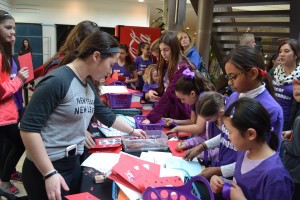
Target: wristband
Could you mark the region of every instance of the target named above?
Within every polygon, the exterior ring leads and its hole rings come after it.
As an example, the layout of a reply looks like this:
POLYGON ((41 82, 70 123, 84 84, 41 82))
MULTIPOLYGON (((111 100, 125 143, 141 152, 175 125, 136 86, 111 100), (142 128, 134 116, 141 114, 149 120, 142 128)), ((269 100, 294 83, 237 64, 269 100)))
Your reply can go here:
POLYGON ((204 150, 208 150, 208 147, 207 146, 203 141, 202 145, 204 149, 204 150))
POLYGON ((128 134, 131 135, 134 131, 134 127, 133 130, 128 134))
POLYGON ((43 178, 45 180, 58 173, 55 169, 54 172, 52 169, 49 174, 48 172, 43 178))

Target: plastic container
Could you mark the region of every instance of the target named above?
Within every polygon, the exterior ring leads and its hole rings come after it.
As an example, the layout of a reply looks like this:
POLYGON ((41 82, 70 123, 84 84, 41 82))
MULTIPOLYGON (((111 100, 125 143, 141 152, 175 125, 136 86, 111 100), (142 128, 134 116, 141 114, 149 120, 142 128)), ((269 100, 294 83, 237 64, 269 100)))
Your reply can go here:
POLYGON ((199 181, 203 182, 209 191, 210 197, 211 200, 214 200, 214 196, 209 184, 209 183, 204 177, 198 176, 196 176, 192 178, 183 186, 171 187, 158 187, 154 188, 149 186, 143 194, 143 200, 194 200, 201 200, 201 196, 199 192, 197 194, 193 192, 195 187, 194 183, 195 181, 199 181))
POLYGON ((134 117, 136 124, 136 128, 144 130, 162 130, 164 126, 165 122, 163 120, 159 120, 157 123, 151 124, 142 124, 142 121, 146 119, 146 116, 142 115, 138 115, 140 116, 134 116, 134 117))
POLYGON ((142 114, 142 110, 134 108, 130 108, 128 109, 112 109, 112 111, 116 114, 120 114, 124 115, 129 116, 141 115, 142 114))
POLYGON ((112 109, 119 108, 130 108, 132 96, 132 94, 106 94, 109 107, 112 109))
POLYGON ((122 141, 125 152, 134 152, 138 151, 155 150, 164 150, 168 149, 168 145, 167 144, 168 138, 166 134, 163 131, 159 130, 146 130, 146 135, 147 133, 148 138, 144 139, 138 137, 125 135, 127 136, 122 136, 122 141))

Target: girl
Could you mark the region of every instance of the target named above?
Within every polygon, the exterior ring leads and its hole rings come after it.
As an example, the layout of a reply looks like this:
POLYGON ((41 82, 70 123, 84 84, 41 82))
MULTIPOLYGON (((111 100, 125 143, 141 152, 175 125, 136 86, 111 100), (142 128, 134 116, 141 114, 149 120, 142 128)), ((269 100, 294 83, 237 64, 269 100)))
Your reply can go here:
MULTIPOLYGON (((199 117, 203 118, 206 122, 206 129, 203 135, 197 135, 192 138, 179 143, 178 144, 177 148, 180 152, 180 150, 188 149, 196 146, 202 143, 207 139, 212 138, 216 136, 221 133, 222 119, 223 115, 227 98, 216 92, 210 91, 212 92, 204 92, 201 96, 196 105, 196 113, 199 117)), ((200 154, 200 158, 205 161, 205 162, 209 160, 213 161, 212 166, 217 166, 217 158, 219 151, 218 147, 207 152, 203 152, 200 154)), ((198 126, 199 128, 202 126, 198 126)))
POLYGON ((20 127, 21 131, 21 135, 26 148, 27 155, 23 165, 23 182, 29 199, 60 199, 67 194, 79 193, 80 173, 79 154, 82 154, 86 131, 92 116, 107 126, 111 126, 123 132, 144 138, 146 136, 145 132, 139 129, 134 129, 127 125, 106 107, 102 103, 99 98, 91 81, 87 76, 91 76, 94 80, 98 80, 106 76, 111 73, 112 67, 118 59, 119 53, 118 44, 114 37, 107 33, 98 30, 86 38, 71 55, 67 54, 61 64, 67 64, 55 70, 47 75, 44 79, 39 82, 25 113, 20 127))
POLYGON ((142 76, 143 76, 145 70, 148 66, 148 65, 152 64, 152 58, 150 55, 150 47, 149 43, 145 42, 141 42, 139 45, 138 51, 138 55, 134 61, 137 67, 138 73, 138 81, 136 84, 136 89, 138 90, 142 90, 144 83, 142 76))
POLYGON ((195 65, 196 69, 200 70, 200 68, 202 60, 198 51, 194 45, 192 41, 192 39, 189 33, 185 31, 180 31, 177 35, 179 41, 181 46, 181 49, 183 53, 183 55, 187 57, 189 61, 190 61, 195 65))
MULTIPOLYGON (((228 196, 232 200, 255 199, 292 199, 292 197, 294 186, 291 178, 289 174, 282 164, 278 154, 275 152, 278 148, 278 141, 277 134, 273 132, 269 113, 257 100, 250 98, 244 97, 231 104, 224 114, 224 123, 228 131, 230 140, 239 152, 236 161, 236 166, 234 172, 234 177, 235 183, 233 183, 228 196), (269 142, 266 141, 269 136, 270 138, 269 142)), ((225 181, 220 176, 212 176, 211 183, 212 188, 215 193, 221 192, 225 181)))
MULTIPOLYGON (((270 114, 271 118, 271 124, 278 136, 279 140, 281 140, 280 134, 283 126, 283 113, 282 109, 272 96, 274 89, 270 77, 266 72, 264 66, 263 58, 260 52, 253 48, 248 46, 239 46, 228 55, 225 60, 225 69, 227 74, 228 84, 236 91, 231 94, 226 104, 226 108, 241 97, 245 97, 254 98, 260 102, 270 114)), ((220 167, 215 167, 207 168, 200 174, 209 179, 212 175, 221 175, 224 177, 232 177, 235 164, 237 151, 234 145, 228 140, 228 132, 224 125, 222 125, 222 130, 221 134, 187 151, 185 158, 188 160, 195 157, 206 149, 218 147, 220 148, 219 155, 219 161, 220 167)))
POLYGON ((149 96, 149 92, 150 90, 154 90, 158 88, 158 83, 159 77, 157 72, 157 68, 156 64, 152 64, 148 66, 148 67, 145 71, 144 76, 143 74, 143 79, 145 83, 144 84, 142 92, 145 94, 145 99, 149 101, 150 100, 149 96))
POLYGON ((23 55, 30 52, 31 54, 32 52, 32 48, 29 42, 29 40, 25 39, 23 39, 22 44, 22 45, 19 51, 19 55, 23 55))
POLYGON ((196 109, 195 106, 197 102, 203 94, 204 91, 211 91, 216 89, 213 84, 205 78, 196 70, 192 72, 188 69, 183 70, 183 76, 176 82, 175 89, 175 95, 179 98, 181 102, 187 104, 191 106, 191 118, 184 120, 180 120, 169 118, 164 118, 167 125, 177 124, 182 126, 176 126, 168 133, 175 132, 188 132, 194 134, 201 134, 205 132, 205 121, 202 117, 198 117, 195 113, 196 109))
POLYGON ((150 122, 155 123, 161 119, 165 114, 169 117, 181 120, 190 119, 190 108, 184 104, 176 97, 175 92, 175 85, 178 79, 183 76, 183 71, 188 68, 191 68, 181 55, 179 42, 174 32, 165 32, 160 38, 159 43, 160 53, 158 62, 159 70, 158 74, 159 74, 158 92, 151 90, 149 92, 149 97, 151 101, 158 101, 156 105, 153 110, 149 113, 143 123, 149 124, 150 122), (162 95, 161 98, 157 95, 162 95))
POLYGON ((135 63, 132 61, 130 55, 129 57, 129 53, 128 48, 126 44, 121 44, 119 47, 120 51, 120 55, 118 60, 116 64, 113 67, 113 72, 116 71, 118 72, 118 76, 123 78, 126 80, 120 80, 123 81, 126 85, 127 87, 132 89, 135 88, 135 83, 136 83, 138 79, 137 70, 135 63))
POLYGON ((279 104, 280 104, 283 110, 284 116, 284 125, 283 130, 285 131, 291 129, 292 123, 290 119, 291 110, 293 98, 293 87, 292 83, 293 79, 300 77, 300 66, 297 66, 298 52, 300 51, 298 41, 293 39, 290 39, 280 44, 278 50, 279 56, 281 60, 281 64, 276 67, 274 73, 274 77, 273 82, 275 91, 275 95, 279 104))
MULTIPOLYGON (((43 76, 55 69, 59 67, 64 56, 75 50, 81 43, 85 38, 93 33, 99 29, 98 25, 94 22, 85 20, 81 22, 74 27, 69 34, 66 39, 66 40, 57 53, 51 58, 42 66, 44 69, 43 76)), ((37 78, 36 75, 35 78, 37 78)))
POLYGON ((0 108, 1 112, 0 117, 0 194, 10 193, 18 193, 18 189, 10 183, 10 177, 15 167, 24 151, 24 146, 21 139, 18 127, 18 122, 19 118, 18 107, 23 105, 18 105, 17 102, 21 102, 18 95, 18 91, 22 88, 24 82, 29 75, 28 67, 25 67, 18 71, 17 66, 12 58, 12 39, 14 39, 15 33, 15 19, 7 12, 0 9, 0 89, 0 108), (9 142, 13 147, 9 149, 4 149, 5 142, 9 142))

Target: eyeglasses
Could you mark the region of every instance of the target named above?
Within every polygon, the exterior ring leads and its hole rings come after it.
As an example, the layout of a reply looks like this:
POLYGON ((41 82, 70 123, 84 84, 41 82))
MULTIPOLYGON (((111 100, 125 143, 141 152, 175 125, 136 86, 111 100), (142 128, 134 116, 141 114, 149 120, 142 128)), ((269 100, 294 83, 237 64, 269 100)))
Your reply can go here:
POLYGON ((239 75, 245 72, 242 71, 236 74, 231 74, 225 75, 225 78, 229 81, 234 81, 238 76, 239 75))

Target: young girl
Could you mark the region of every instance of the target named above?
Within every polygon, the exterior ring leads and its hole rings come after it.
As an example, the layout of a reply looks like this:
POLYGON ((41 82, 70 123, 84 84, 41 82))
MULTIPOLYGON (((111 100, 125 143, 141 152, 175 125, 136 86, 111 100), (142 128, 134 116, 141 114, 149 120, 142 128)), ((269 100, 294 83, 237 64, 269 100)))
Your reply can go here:
POLYGON ((141 42, 139 45, 138 51, 138 55, 134 61, 137 67, 138 72, 138 81, 136 84, 136 89, 138 90, 142 90, 144 83, 142 76, 143 76, 145 70, 149 65, 153 63, 152 61, 152 57, 150 55, 150 44, 146 42, 141 42))
MULTIPOLYGON (((269 76, 266 72, 264 66, 263 58, 260 52, 251 47, 245 46, 239 46, 226 57, 225 62, 226 77, 228 80, 228 84, 236 91, 231 94, 226 104, 226 108, 241 97, 245 97, 254 98, 260 102, 270 114, 271 118, 271 124, 278 136, 279 140, 281 140, 280 136, 283 125, 283 113, 282 109, 272 96, 274 89, 272 82, 269 76)), ((215 167, 207 168, 200 174, 209 179, 212 175, 221 175, 225 177, 232 177, 235 164, 237 151, 233 144, 232 144, 228 138, 228 132, 224 125, 222 125, 222 133, 219 135, 187 151, 185 158, 188 160, 196 156, 206 149, 219 147, 219 161, 220 167, 215 167)))
POLYGON ((191 71, 188 69, 183 70, 183 76, 176 82, 175 89, 175 93, 181 102, 187 104, 191 106, 191 115, 190 119, 183 120, 179 120, 170 118, 164 118, 167 125, 177 124, 182 126, 176 126, 168 133, 175 132, 188 132, 194 134, 200 134, 205 133, 205 121, 202 117, 198 117, 195 113, 196 109, 195 106, 197 102, 204 93, 202 92, 216 90, 213 84, 199 73, 197 70, 191 71))
MULTIPOLYGON (((196 115, 203 118, 206 122, 206 129, 204 134, 195 136, 182 142, 179 142, 177 148, 179 150, 189 149, 198 145, 202 143, 206 140, 215 137, 221 133, 222 119, 224 112, 226 102, 227 98, 216 92, 213 91, 209 92, 204 92, 196 104, 196 115)), ((200 158, 206 161, 210 160, 211 161, 215 161, 210 165, 217 166, 217 159, 219 151, 218 147, 208 151, 200 153, 200 158)), ((202 126, 198 126, 199 128, 202 126)))
POLYGON ((180 43, 183 54, 184 55, 193 63, 198 70, 200 70, 200 66, 202 61, 200 55, 198 51, 194 45, 192 41, 192 39, 189 33, 185 31, 180 31, 177 35, 178 39, 180 43))
POLYGON ((118 72, 118 76, 123 78, 126 80, 120 80, 123 81, 125 83, 128 88, 134 89, 135 87, 135 83, 137 82, 138 78, 137 72, 137 68, 134 62, 132 61, 130 55, 129 57, 129 53, 128 48, 126 44, 121 44, 119 47, 120 51, 120 55, 117 62, 113 67, 113 74, 115 70, 116 71, 118 72))
MULTIPOLYGON (((269 113, 257 100, 245 97, 238 100, 229 106, 224 115, 224 123, 228 131, 228 135, 231 142, 239 152, 236 160, 236 164, 234 172, 234 178, 235 182, 230 189, 230 194, 223 193, 226 199, 236 200, 253 199, 292 199, 292 197, 294 186, 291 177, 283 165, 276 151, 278 148, 278 141, 277 134, 272 129, 272 127, 269 113), (270 138, 269 142, 266 141, 269 136, 270 138)), ((212 188, 215 193, 221 192, 225 183, 222 178, 218 176, 212 176, 211 183, 212 188)))
POLYGON ((147 124, 151 123, 155 123, 160 120, 163 116, 167 115, 169 117, 181 120, 190 119, 190 109, 188 105, 184 104, 176 97, 175 92, 175 85, 178 79, 183 76, 183 71, 188 68, 192 68, 184 58, 180 55, 180 47, 179 42, 174 32, 165 32, 160 38, 159 43, 160 53, 158 62, 159 70, 159 75, 158 92, 153 90, 149 90, 149 97, 151 101, 158 101, 156 105, 152 111, 147 115, 147 119, 142 122, 147 124), (159 99, 159 95, 161 96, 159 99))
POLYGON ((67 194, 71 194, 78 193, 80 189, 80 167, 79 154, 82 154, 85 140, 85 132, 93 116, 102 123, 109 127, 113 127, 123 132, 143 138, 146 136, 145 132, 139 129, 134 129, 127 125, 106 107, 102 103, 91 81, 88 77, 90 76, 95 80, 99 80, 111 72, 112 68, 119 56, 119 52, 118 43, 114 37, 107 33, 98 30, 85 39, 71 55, 67 54, 61 64, 67 64, 60 67, 47 75, 44 79, 39 82, 24 115, 20 128, 27 154, 23 166, 23 183, 29 198, 33 200, 48 199, 59 199, 67 194))
POLYGON ((24 146, 19 133, 18 124, 19 117, 18 106, 23 106, 16 103, 20 102, 18 96, 18 92, 22 87, 24 82, 29 76, 29 72, 26 66, 18 71, 17 65, 15 63, 12 58, 12 39, 14 39, 15 33, 15 19, 7 12, 0 9, 0 89, 0 108, 1 112, 0 117, 0 195, 7 193, 11 194, 14 193, 18 193, 18 189, 10 183, 10 177, 24 151, 24 146), (9 146, 12 145, 12 148, 4 150, 5 142, 9 142, 9 146))
POLYGON ((22 42, 22 45, 20 50, 19 51, 19 55, 23 55, 27 53, 32 52, 32 48, 30 44, 28 39, 24 39, 22 42))
POLYGON ((290 119, 293 99, 293 87, 292 83, 293 79, 300 78, 300 66, 297 66, 298 52, 300 51, 298 41, 293 39, 290 39, 280 44, 278 50, 279 56, 281 60, 281 64, 276 67, 274 73, 274 77, 273 82, 275 91, 275 95, 279 104, 280 104, 283 110, 284 116, 284 124, 283 131, 290 130, 291 128, 293 119, 290 119))
POLYGON ((144 84, 142 92, 145 94, 145 99, 149 101, 150 100, 149 96, 149 92, 150 90, 154 90, 158 88, 158 82, 159 78, 157 70, 157 66, 156 64, 152 64, 148 66, 148 67, 145 71, 144 76, 143 74, 143 79, 145 83, 144 84))

